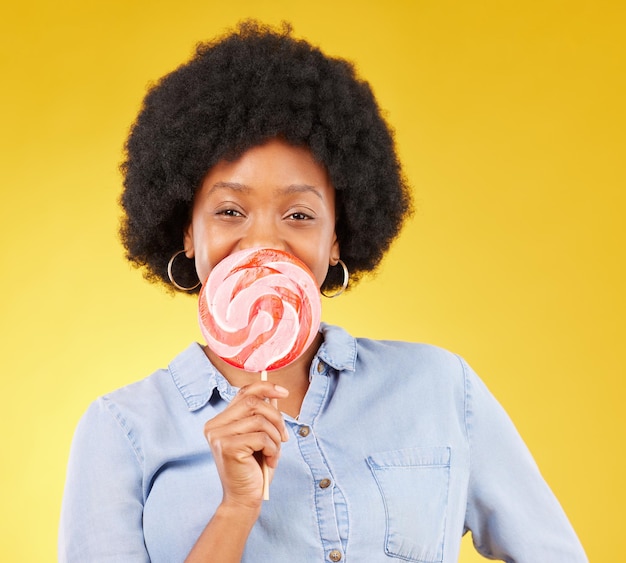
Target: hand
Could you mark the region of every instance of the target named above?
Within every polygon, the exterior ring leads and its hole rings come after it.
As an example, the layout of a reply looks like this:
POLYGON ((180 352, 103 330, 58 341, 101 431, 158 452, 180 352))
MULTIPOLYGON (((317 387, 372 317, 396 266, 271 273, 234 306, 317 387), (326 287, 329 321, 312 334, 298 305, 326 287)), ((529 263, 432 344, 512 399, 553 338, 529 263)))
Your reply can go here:
POLYGON ((259 509, 262 502, 263 476, 260 462, 263 455, 272 475, 280 456, 281 442, 287 441, 288 433, 281 414, 275 406, 276 401, 287 397, 289 393, 287 389, 265 381, 258 381, 242 388, 225 410, 205 424, 204 432, 214 456, 223 489, 223 504, 259 509))

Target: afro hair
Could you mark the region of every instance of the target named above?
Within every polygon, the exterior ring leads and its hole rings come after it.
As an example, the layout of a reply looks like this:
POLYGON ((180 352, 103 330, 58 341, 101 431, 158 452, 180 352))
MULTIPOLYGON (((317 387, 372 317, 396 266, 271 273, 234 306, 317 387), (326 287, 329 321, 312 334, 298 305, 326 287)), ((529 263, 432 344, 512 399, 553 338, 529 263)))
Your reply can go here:
MULTIPOLYGON (((351 284, 377 266, 411 210, 410 193, 396 155, 392 132, 383 118, 368 83, 358 78, 351 63, 327 56, 306 41, 295 39, 288 24, 277 30, 249 20, 219 39, 198 45, 194 57, 151 87, 127 139, 123 164, 124 186, 121 202, 124 214, 120 231, 128 260, 142 269, 149 280, 163 282, 171 288, 166 267, 171 256, 182 248, 183 232, 189 222, 194 196, 208 170, 222 159, 235 159, 248 149, 277 136, 294 145, 307 147, 327 171, 336 192, 336 230, 343 260, 351 273, 351 284)), ((182 260, 188 271, 175 272, 178 283, 189 287, 199 282, 192 261, 182 260)), ((330 268, 322 289, 327 291, 341 286, 342 268, 330 268)))

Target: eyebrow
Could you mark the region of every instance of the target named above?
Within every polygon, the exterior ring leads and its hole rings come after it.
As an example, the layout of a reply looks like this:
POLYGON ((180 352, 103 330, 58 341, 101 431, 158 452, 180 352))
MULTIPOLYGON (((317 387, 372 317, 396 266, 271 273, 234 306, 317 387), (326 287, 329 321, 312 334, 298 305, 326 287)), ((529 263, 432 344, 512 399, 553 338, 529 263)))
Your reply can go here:
MULTIPOLYGON (((314 186, 306 184, 291 184, 285 187, 275 189, 274 191, 276 195, 289 195, 295 193, 304 193, 309 192, 314 194, 321 199, 323 199, 321 192, 314 186)), ((208 195, 219 189, 228 189, 244 193, 248 193, 252 191, 252 188, 248 185, 235 182, 229 182, 219 181, 213 184, 207 194, 208 195)))
POLYGON ((207 193, 208 196, 218 189, 230 189, 235 191, 244 192, 250 192, 251 188, 244 184, 232 182, 227 182, 219 181, 212 185, 210 189, 207 193))
POLYGON ((278 195, 288 195, 294 193, 304 193, 309 192, 314 194, 321 199, 323 199, 321 192, 313 186, 306 184, 292 184, 284 188, 279 188, 274 191, 278 195))

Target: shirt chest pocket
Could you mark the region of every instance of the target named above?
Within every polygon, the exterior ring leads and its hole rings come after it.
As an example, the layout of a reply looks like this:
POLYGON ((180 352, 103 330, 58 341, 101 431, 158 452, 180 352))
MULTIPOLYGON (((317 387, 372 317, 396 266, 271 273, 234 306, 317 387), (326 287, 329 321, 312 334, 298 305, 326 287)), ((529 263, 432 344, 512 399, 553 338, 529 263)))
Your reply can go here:
POLYGON ((450 447, 419 447, 414 448, 376 453, 368 457, 367 461, 380 490, 386 511, 385 551, 387 555, 405 560, 423 563, 439 563, 443 561, 443 550, 450 471, 450 447))

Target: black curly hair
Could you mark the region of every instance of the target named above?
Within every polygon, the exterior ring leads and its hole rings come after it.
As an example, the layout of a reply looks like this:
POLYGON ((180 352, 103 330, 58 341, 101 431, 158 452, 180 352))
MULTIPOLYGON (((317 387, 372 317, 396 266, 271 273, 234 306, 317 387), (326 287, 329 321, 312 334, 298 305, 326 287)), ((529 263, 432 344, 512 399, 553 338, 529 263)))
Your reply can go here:
MULTIPOLYGON (((344 60, 325 56, 319 49, 302 40, 294 39, 288 24, 277 30, 253 21, 246 21, 225 36, 197 46, 195 56, 151 87, 125 145, 125 159, 121 166, 125 188, 120 200, 124 213, 120 232, 128 260, 143 269, 148 280, 163 282, 171 288, 167 272, 169 258, 182 247, 183 233, 190 220, 194 196, 209 169, 222 159, 235 159, 248 149, 278 136, 293 145, 308 147, 316 159, 325 166, 336 192, 336 228, 342 259, 350 270, 352 284, 364 273, 375 269, 411 210, 410 193, 395 152, 393 134, 383 118, 368 84, 358 78, 352 65, 344 60)), ((192 261, 181 258, 180 262, 188 265, 188 272, 176 270, 176 279, 181 285, 192 286, 198 282, 192 261)), ((322 289, 331 290, 342 285, 342 268, 330 268, 322 289)))

